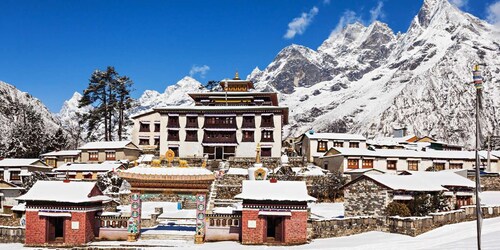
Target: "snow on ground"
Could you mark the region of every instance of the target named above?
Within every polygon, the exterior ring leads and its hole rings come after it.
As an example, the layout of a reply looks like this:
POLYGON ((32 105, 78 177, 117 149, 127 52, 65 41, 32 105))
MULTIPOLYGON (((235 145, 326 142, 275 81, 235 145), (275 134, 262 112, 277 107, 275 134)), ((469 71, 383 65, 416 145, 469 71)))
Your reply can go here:
MULTIPOLYGON (((196 213, 195 209, 187 209, 179 210, 177 209, 178 203, 176 202, 143 202, 142 207, 141 216, 144 218, 150 218, 151 214, 155 214, 155 208, 159 207, 163 207, 163 213, 158 217, 161 219, 169 219, 173 218, 178 219, 196 219, 196 213)), ((129 213, 131 209, 129 205, 123 205, 118 207, 122 212, 129 213)))
MULTIPOLYGON (((242 245, 237 242, 226 242, 206 243, 202 245, 196 245, 192 242, 168 240, 153 240, 133 242, 119 242, 115 241, 105 242, 96 242, 91 245, 103 247, 106 246, 113 247, 120 246, 140 246, 141 248, 152 247, 160 248, 171 247, 178 249, 206 249, 210 250, 255 249, 288 249, 292 250, 319 249, 352 249, 359 250, 382 249, 387 250, 396 249, 415 250, 432 249, 447 250, 476 249, 476 223, 473 221, 444 226, 416 237, 412 237, 403 235, 379 232, 370 232, 351 236, 325 239, 321 239, 315 240, 308 244, 297 246, 246 246, 242 245)), ((500 234, 500 217, 483 220, 482 249, 499 249, 499 244, 498 235, 500 234)), ((21 249, 23 244, 0 244, 0 250, 21 249)))
POLYGON ((309 205, 311 209, 311 219, 320 220, 326 220, 334 218, 343 217, 344 215, 344 204, 342 203, 310 203, 309 205))
POLYGON ((500 191, 485 191, 480 194, 481 204, 488 205, 500 205, 500 191))

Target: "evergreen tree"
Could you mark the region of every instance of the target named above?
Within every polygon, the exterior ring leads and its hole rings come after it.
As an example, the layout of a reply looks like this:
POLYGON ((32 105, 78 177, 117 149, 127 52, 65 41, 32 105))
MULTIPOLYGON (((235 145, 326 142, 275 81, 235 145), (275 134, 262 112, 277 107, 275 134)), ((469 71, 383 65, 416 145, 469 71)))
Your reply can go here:
POLYGON ((68 148, 68 142, 67 138, 64 133, 62 129, 63 128, 59 128, 54 134, 50 136, 46 150, 47 152, 59 150, 63 150, 68 148))
POLYGON ((89 84, 82 97, 79 103, 79 107, 92 105, 93 109, 87 113, 81 115, 81 124, 87 124, 87 139, 96 140, 96 136, 95 131, 99 129, 102 124, 104 127, 104 140, 109 141, 113 140, 114 127, 118 122, 118 137, 121 141, 125 125, 128 118, 125 113, 131 106, 132 100, 130 96, 131 88, 133 82, 126 76, 121 76, 115 71, 114 67, 108 66, 106 71, 97 70, 93 72, 89 80, 89 84))
POLYGON ((45 124, 40 114, 36 112, 32 106, 24 104, 19 104, 14 109, 15 121, 12 125, 14 129, 8 139, 5 152, 5 157, 18 158, 38 158, 40 154, 44 152, 47 146, 47 141, 49 138, 45 124))

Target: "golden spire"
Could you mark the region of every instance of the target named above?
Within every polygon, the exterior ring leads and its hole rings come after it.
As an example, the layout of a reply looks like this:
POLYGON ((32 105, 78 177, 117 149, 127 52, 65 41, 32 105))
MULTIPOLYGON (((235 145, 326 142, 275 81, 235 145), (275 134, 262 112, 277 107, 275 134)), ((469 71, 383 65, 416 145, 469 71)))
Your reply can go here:
POLYGON ((255 163, 261 163, 261 148, 260 143, 258 143, 256 149, 256 159, 255 163))
POLYGON ((238 71, 235 72, 235 78, 234 76, 233 80, 240 80, 238 71))

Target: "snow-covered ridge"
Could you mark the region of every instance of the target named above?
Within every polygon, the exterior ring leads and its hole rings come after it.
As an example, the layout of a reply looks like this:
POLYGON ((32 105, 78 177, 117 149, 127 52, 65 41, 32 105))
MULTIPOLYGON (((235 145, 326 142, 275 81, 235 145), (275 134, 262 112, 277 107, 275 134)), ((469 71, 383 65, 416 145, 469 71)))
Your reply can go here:
POLYGON ((407 126, 410 131, 420 136, 430 136, 453 143, 472 145, 474 125, 474 88, 468 84, 472 79, 471 70, 474 63, 488 62, 484 75, 487 80, 484 87, 484 111, 482 116, 483 134, 499 133, 500 119, 498 95, 500 97, 500 46, 498 37, 492 25, 458 9, 446 0, 425 0, 422 7, 413 20, 406 33, 395 35, 386 24, 376 21, 367 27, 359 23, 349 24, 342 31, 331 34, 316 51, 296 44, 282 50, 265 70, 255 70, 248 78, 260 85, 273 87, 282 93, 281 104, 290 107, 290 126, 286 127, 285 135, 297 135, 312 128, 319 132, 346 132, 361 133, 368 137, 390 135, 394 126, 407 126))

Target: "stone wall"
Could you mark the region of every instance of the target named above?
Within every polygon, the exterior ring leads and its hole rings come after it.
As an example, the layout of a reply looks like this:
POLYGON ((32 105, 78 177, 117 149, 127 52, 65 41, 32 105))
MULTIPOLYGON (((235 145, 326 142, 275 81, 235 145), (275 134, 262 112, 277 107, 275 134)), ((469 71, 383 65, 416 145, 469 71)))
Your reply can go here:
POLYGON ((22 227, 16 227, 0 226, 0 243, 24 243, 25 239, 25 229, 22 227))
MULTIPOLYGON (((481 176, 481 179, 482 191, 500 191, 500 176, 481 176)), ((473 181, 475 181, 475 177, 473 176, 468 178, 472 180, 473 181)))
POLYGON ((368 217, 361 217, 341 218, 329 220, 315 221, 310 221, 308 227, 311 227, 309 238, 322 238, 339 237, 362 233, 372 231, 382 231, 385 226, 385 222, 383 217, 368 217))
POLYGON ((0 214, 0 226, 4 226, 15 227, 20 226, 20 218, 19 218, 14 214, 0 214))
POLYGON ((388 197, 387 190, 378 185, 374 182, 366 178, 360 180, 353 183, 345 188, 344 191, 345 202, 344 203, 346 216, 354 216, 369 215, 380 216, 385 214, 385 208, 388 203, 388 197))
MULTIPOLYGON (((308 228, 309 238, 325 238, 346 236, 356 234, 372 231, 381 231, 402 234, 412 236, 416 236, 442 226, 445 225, 475 220, 475 206, 465 206, 460 209, 448 212, 432 213, 428 216, 420 217, 400 217, 396 216, 392 217, 377 216, 357 217, 345 218, 317 221, 309 221, 308 228)), ((500 217, 500 206, 488 206, 481 208, 484 218, 500 217)))

